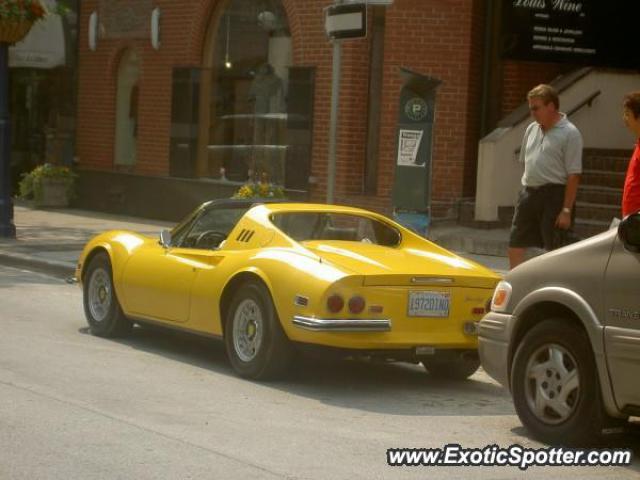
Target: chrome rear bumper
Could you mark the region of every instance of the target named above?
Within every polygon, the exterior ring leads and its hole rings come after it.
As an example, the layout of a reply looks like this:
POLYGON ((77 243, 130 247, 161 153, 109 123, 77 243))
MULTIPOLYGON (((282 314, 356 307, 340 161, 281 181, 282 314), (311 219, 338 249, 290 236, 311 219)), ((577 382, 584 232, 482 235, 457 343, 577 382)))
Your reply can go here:
POLYGON ((387 319, 325 319, 301 316, 297 315, 293 317, 293 324, 304 329, 314 331, 337 332, 386 332, 391 330, 391 320, 387 319))

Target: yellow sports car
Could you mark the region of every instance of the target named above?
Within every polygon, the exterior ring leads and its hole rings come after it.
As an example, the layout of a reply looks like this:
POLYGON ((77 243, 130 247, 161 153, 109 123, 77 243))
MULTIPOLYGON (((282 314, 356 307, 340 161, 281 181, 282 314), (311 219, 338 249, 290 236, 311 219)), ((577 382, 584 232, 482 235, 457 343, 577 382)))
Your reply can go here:
POLYGON ((499 277, 491 271, 435 245, 382 215, 356 208, 315 204, 275 203, 256 204, 246 200, 227 200, 205 203, 171 231, 162 231, 158 240, 127 231, 109 231, 94 238, 85 246, 75 273, 83 289, 84 310, 92 334, 108 337, 128 334, 133 322, 157 324, 224 339, 230 363, 240 376, 262 380, 279 376, 289 365, 296 346, 310 345, 336 348, 348 355, 378 356, 423 364, 431 375, 465 379, 479 368, 476 324, 482 317, 499 277))

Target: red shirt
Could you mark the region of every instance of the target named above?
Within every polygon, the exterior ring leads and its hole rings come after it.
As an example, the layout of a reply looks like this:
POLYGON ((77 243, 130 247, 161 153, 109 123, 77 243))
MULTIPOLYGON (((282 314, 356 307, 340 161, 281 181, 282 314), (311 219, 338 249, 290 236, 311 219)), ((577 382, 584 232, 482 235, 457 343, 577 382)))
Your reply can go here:
POLYGON ((622 200, 622 213, 623 217, 635 212, 640 211, 640 138, 637 143, 631 158, 626 175, 622 200))

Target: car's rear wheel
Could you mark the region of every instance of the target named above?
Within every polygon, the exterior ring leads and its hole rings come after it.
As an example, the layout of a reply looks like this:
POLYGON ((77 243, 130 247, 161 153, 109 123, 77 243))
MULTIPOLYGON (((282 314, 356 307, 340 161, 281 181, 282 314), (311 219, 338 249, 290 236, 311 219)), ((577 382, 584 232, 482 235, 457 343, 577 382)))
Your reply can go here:
POLYGON ((437 378, 456 380, 464 380, 474 374, 480 366, 480 360, 475 352, 458 352, 454 355, 444 352, 428 357, 423 357, 421 360, 423 365, 429 374, 437 378))
POLYGON ((119 303, 114 289, 111 263, 106 253, 99 253, 91 259, 84 275, 83 288, 83 302, 85 314, 90 330, 93 335, 104 337, 114 337, 125 336, 131 332, 132 322, 124 314, 119 303))
POLYGON ((618 422, 607 415, 603 408, 597 369, 587 333, 582 329, 560 318, 544 320, 530 330, 521 341, 514 357, 511 373, 511 388, 517 414, 525 427, 537 438, 546 442, 558 442, 571 445, 584 444, 597 440, 604 428, 618 422))
POLYGON ((256 282, 249 282, 242 285, 233 298, 227 313, 225 332, 224 334, 227 354, 234 369, 240 376, 257 380, 268 380, 280 377, 291 364, 292 352, 292 347, 282 328, 270 295, 267 289, 263 284, 256 282))

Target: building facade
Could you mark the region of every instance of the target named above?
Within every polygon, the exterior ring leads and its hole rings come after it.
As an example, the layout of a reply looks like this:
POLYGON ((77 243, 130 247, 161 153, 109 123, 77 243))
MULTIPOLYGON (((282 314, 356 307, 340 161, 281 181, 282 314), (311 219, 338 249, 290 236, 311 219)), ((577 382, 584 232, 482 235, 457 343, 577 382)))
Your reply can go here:
MULTIPOLYGON (((86 208, 175 220, 203 200, 230 196, 248 179, 261 178, 285 186, 289 198, 323 202, 326 196, 332 65, 332 46, 324 31, 324 8, 334 2, 325 0, 88 0, 81 2, 80 17, 76 154, 81 177, 79 203, 86 208)), ((335 202, 391 213, 398 156, 398 124, 402 88, 406 85, 406 73, 437 80, 432 131, 428 139, 430 152, 428 190, 433 218, 457 218, 460 202, 475 196, 478 140, 494 128, 502 117, 524 101, 528 88, 576 68, 571 63, 512 60, 500 56, 500 2, 475 0, 395 0, 388 5, 370 5, 367 11, 368 37, 343 42, 335 195, 335 202)))

